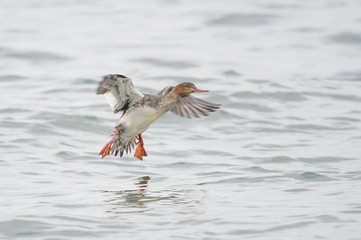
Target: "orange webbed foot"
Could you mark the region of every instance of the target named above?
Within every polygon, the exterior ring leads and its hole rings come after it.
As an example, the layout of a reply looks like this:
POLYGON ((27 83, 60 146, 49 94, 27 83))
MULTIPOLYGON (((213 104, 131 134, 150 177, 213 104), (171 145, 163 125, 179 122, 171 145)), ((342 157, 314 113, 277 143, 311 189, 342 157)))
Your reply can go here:
POLYGON ((141 160, 143 160, 144 155, 145 156, 148 156, 143 146, 139 144, 137 144, 137 147, 134 153, 134 157, 136 157, 141 160))
POLYGON ((136 157, 142 161, 144 156, 148 156, 144 147, 144 143, 141 135, 140 133, 138 136, 139 137, 139 141, 137 142, 137 146, 135 151, 134 153, 134 157, 136 157))
POLYGON ((116 131, 113 137, 102 149, 98 155, 101 155, 102 157, 103 158, 108 155, 109 155, 111 151, 111 147, 113 143, 115 138, 118 134, 120 132, 116 131))

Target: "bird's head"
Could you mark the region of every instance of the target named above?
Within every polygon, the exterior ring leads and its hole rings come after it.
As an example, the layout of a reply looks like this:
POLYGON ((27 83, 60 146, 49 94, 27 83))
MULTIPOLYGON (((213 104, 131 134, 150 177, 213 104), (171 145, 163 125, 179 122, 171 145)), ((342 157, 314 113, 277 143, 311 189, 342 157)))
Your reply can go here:
POLYGON ((189 82, 184 82, 179 84, 178 84, 173 91, 177 94, 180 95, 189 95, 191 93, 197 93, 208 92, 208 90, 199 90, 193 83, 189 82))

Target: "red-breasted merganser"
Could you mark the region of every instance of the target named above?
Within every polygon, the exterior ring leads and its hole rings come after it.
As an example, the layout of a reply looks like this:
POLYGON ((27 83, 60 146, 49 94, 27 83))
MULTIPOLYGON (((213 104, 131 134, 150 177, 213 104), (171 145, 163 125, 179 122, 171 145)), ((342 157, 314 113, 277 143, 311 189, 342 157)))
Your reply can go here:
POLYGON ((121 118, 115 127, 116 131, 110 142, 105 145, 99 154, 103 158, 111 153, 117 156, 118 152, 121 158, 124 152, 130 153, 132 149, 137 144, 134 156, 141 160, 147 155, 144 147, 144 143, 141 134, 156 120, 169 111, 170 111, 182 117, 192 117, 207 116, 207 112, 213 112, 221 106, 197 98, 190 95, 192 93, 197 93, 208 92, 208 90, 199 90, 193 83, 187 82, 180 83, 176 86, 167 86, 156 95, 143 94, 135 88, 130 78, 117 74, 109 74, 104 77, 97 90, 97 94, 103 94, 105 95, 112 110, 116 113, 123 111, 121 118), (136 143, 136 139, 139 141, 136 143))

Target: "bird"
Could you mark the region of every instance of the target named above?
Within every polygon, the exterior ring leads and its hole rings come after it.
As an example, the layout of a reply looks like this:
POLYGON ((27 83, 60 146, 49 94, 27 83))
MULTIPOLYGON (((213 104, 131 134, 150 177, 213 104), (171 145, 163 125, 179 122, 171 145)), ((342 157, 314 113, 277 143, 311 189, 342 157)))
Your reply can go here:
POLYGON ((207 112, 212 112, 220 108, 221 104, 215 104, 202 100, 191 95, 193 93, 201 93, 208 92, 208 90, 200 90, 192 82, 183 82, 175 86, 168 86, 163 89, 156 95, 144 94, 137 90, 130 78, 119 74, 107 74, 103 79, 96 90, 97 94, 105 95, 106 98, 114 113, 123 112, 118 122, 115 126, 115 132, 112 138, 101 150, 99 154, 103 158, 108 155, 113 155, 122 157, 124 153, 130 153, 136 144, 134 156, 140 160, 143 160, 143 157, 148 156, 144 146, 144 141, 142 137, 142 133, 147 130, 149 126, 167 112, 170 111, 182 117, 192 118, 193 117, 208 116, 207 112))

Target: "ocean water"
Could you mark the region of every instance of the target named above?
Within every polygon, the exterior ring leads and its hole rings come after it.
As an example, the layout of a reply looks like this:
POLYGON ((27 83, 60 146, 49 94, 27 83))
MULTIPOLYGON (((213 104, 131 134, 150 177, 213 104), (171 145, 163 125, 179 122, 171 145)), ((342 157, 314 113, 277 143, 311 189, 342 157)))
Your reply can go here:
POLYGON ((289 0, 199 1, 164 0, 154 1, 57 1, 23 1, 1 0, 0 8, 0 239, 209 239, 361 239, 361 2, 356 0, 304 1, 289 0), (223 106, 206 118, 184 119, 169 113, 150 127, 143 135, 148 156, 143 162, 129 155, 122 158, 112 156, 101 159, 98 154, 103 145, 109 141, 120 115, 113 115, 104 97, 94 94, 102 75, 117 73, 131 77, 136 87, 144 93, 156 93, 165 86, 185 81, 194 82, 198 88, 211 91, 197 96, 223 106))

